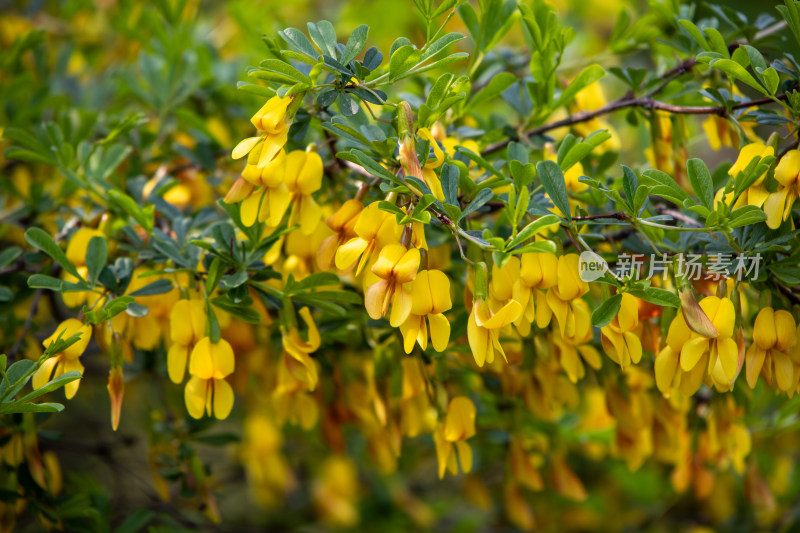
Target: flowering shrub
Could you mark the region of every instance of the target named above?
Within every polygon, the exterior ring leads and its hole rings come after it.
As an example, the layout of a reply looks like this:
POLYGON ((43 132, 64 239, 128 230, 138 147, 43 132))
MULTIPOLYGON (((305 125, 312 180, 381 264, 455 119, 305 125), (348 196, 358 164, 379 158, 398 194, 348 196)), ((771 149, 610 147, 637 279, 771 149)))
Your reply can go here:
POLYGON ((195 2, 156 2, 153 11, 131 4, 18 9, 0 18, 3 169, 0 203, 0 423, 0 531, 38 526, 65 531, 239 530, 246 525, 291 529, 314 520, 326 529, 601 530, 636 528, 790 528, 796 521, 800 481, 794 472, 800 371, 800 246, 793 208, 800 194, 800 67, 789 50, 800 44, 800 7, 793 1, 749 17, 729 7, 653 2, 644 14, 620 6, 589 4, 573 28, 570 9, 557 10, 541 0, 416 0, 405 5, 384 1, 380 36, 365 23, 336 27, 326 19, 266 34, 258 50, 244 36, 239 51, 224 40, 270 14, 251 7, 203 8, 195 2), (385 27, 385 17, 413 9, 417 18, 385 27))

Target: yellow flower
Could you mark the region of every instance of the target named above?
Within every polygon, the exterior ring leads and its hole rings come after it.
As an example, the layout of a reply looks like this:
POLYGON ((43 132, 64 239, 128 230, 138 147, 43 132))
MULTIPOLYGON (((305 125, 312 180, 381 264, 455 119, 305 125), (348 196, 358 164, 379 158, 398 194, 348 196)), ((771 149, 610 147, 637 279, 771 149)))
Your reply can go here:
MULTIPOLYGON (((747 145, 741 150, 737 159, 733 166, 729 169, 728 173, 733 179, 748 166, 748 164, 756 157, 763 157, 774 155, 774 148, 758 141, 747 145)), ((747 204, 759 207, 763 205, 769 194, 764 184, 766 171, 746 190, 747 204)))
POLYGON ((282 452, 283 437, 281 432, 267 416, 258 411, 248 415, 245 421, 241 455, 249 487, 255 495, 258 502, 270 508, 279 503, 284 493, 294 485, 292 473, 282 452))
POLYGON ((469 473, 472 467, 472 451, 466 440, 475 435, 475 424, 476 410, 474 405, 469 398, 461 396, 452 399, 448 407, 446 418, 434 433, 434 439, 439 469, 439 479, 443 478, 446 470, 454 475, 458 473, 458 463, 460 462, 462 472, 469 473))
POLYGON ((488 302, 481 298, 477 298, 473 303, 471 312, 469 316, 467 332, 469 345, 476 363, 480 368, 486 363, 492 364, 495 358, 494 353, 496 349, 507 362, 506 356, 499 339, 500 335, 500 329, 510 324, 519 318, 523 310, 522 305, 517 301, 513 299, 496 311, 492 310, 488 302))
MULTIPOLYGON (((67 257, 75 266, 81 276, 86 279, 88 275, 88 270, 85 265, 86 252, 88 247, 89 242, 93 237, 97 236, 105 238, 103 233, 99 230, 90 228, 82 227, 73 233, 67 246, 66 253, 67 257)), ((74 292, 63 292, 62 297, 65 304, 69 307, 78 307, 83 305, 94 306, 101 295, 97 293, 89 291, 76 291, 74 292)), ((61 278, 65 281, 72 283, 78 282, 78 278, 65 271, 62 271, 61 278)))
POLYGON ((427 346, 429 329, 432 346, 438 353, 445 350, 449 341, 450 331, 450 323, 443 313, 452 308, 449 279, 444 272, 437 270, 422 270, 411 284, 411 309, 410 314, 400 327, 404 340, 405 353, 410 354, 416 340, 424 351, 427 346), (426 329, 426 317, 429 327, 426 329))
POLYGON ((189 366, 191 377, 186 386, 184 395, 187 410, 192 417, 196 419, 202 418, 205 413, 218 419, 225 419, 229 415, 234 403, 234 397, 232 388, 225 378, 233 372, 235 364, 233 349, 229 343, 222 338, 216 343, 212 343, 209 337, 204 337, 197 343, 192 351, 189 366))
POLYGON ((390 244, 381 250, 378 259, 372 268, 372 273, 381 278, 368 288, 365 295, 365 307, 370 317, 376 320, 386 315, 391 304, 390 324, 394 327, 399 327, 408 317, 411 312, 412 305, 411 286, 410 282, 416 278, 420 263, 420 251, 415 248, 408 249, 400 244, 390 244))
MULTIPOLYGON (((548 306, 545 291, 557 285, 558 281, 558 258, 555 254, 543 253, 525 253, 520 256, 519 263, 519 274, 512 289, 513 298, 520 302, 523 312, 514 324, 522 336, 527 336, 530 332, 530 328, 535 319, 539 327, 545 327, 550 320, 551 312, 548 306)), ((492 285, 494 288, 496 279, 493 271, 492 285)), ((515 258, 509 261, 510 265, 515 258)))
POLYGON ((422 177, 436 199, 440 201, 444 201, 444 195, 440 180, 435 171, 438 168, 444 163, 445 155, 438 143, 427 128, 421 128, 416 132, 420 137, 430 142, 434 152, 434 160, 428 159, 422 169, 422 177))
MULTIPOLYGON (((695 388, 689 379, 681 379, 680 366, 680 355, 684 344, 692 338, 692 332, 688 327, 682 314, 678 313, 669 326, 666 341, 666 345, 656 357, 654 366, 656 383, 657 387, 666 397, 670 396, 672 390, 683 383, 686 394, 692 394, 700 385, 699 381, 695 388)), ((702 381, 702 371, 699 377, 702 381)))
POLYGON ((559 453, 552 456, 551 461, 551 481, 554 489, 563 496, 575 501, 584 501, 587 497, 587 493, 585 488, 580 480, 570 468, 567 464, 563 454, 559 453))
POLYGON ((586 344, 592 339, 591 318, 591 313, 586 302, 580 298, 573 302, 574 322, 574 330, 567 329, 566 335, 561 335, 558 329, 553 331, 553 343, 557 349, 559 361, 571 382, 575 383, 585 375, 585 369, 581 359, 585 360, 590 366, 596 370, 600 369, 602 362, 601 356, 593 346, 586 344))
POLYGON ((359 275, 370 259, 373 253, 392 243, 397 243, 403 231, 402 227, 397 224, 394 216, 387 212, 379 209, 378 202, 374 202, 361 211, 352 231, 358 236, 349 240, 336 251, 335 264, 337 269, 345 271, 356 267, 355 274, 359 275))
POLYGON ((304 307, 299 311, 300 315, 307 327, 307 339, 302 338, 297 326, 291 326, 288 331, 284 333, 282 340, 284 351, 284 358, 285 366, 295 378, 306 385, 307 390, 314 391, 318 382, 318 375, 317 364, 309 355, 318 349, 321 343, 321 337, 308 308, 304 307))
POLYGON ((287 141, 289 126, 286 116, 287 109, 292 100, 291 97, 281 98, 277 96, 270 98, 262 108, 252 117, 251 122, 262 135, 244 139, 233 149, 232 158, 239 159, 251 152, 257 145, 261 144, 261 152, 257 164, 258 169, 265 167, 283 147, 287 141))
POLYGON ((312 235, 320 220, 319 207, 313 199, 312 194, 320 189, 323 175, 323 163, 321 157, 315 151, 307 152, 299 150, 290 153, 286 156, 285 185, 291 196, 292 212, 289 221, 290 226, 299 222, 301 232, 306 235, 312 235))
POLYGON ((356 465, 348 458, 344 456, 331 456, 325 460, 311 490, 314 504, 323 522, 335 527, 351 527, 357 524, 359 520, 359 509, 357 500, 359 488, 356 465))
POLYGON ((328 270, 333 267, 336 253, 339 247, 349 240, 356 237, 354 228, 363 209, 363 204, 358 200, 354 199, 350 199, 343 204, 334 214, 327 218, 326 223, 331 230, 333 230, 334 234, 324 239, 318 250, 317 262, 321 270, 328 270))
POLYGON ((555 315, 560 331, 562 336, 573 336, 570 332, 575 330, 575 316, 574 301, 588 292, 588 284, 579 277, 579 258, 577 254, 566 254, 558 258, 558 283, 549 289, 546 296, 547 308, 541 311, 541 321, 537 311, 537 325, 543 327, 550 323, 551 315, 555 315))
POLYGON ((634 330, 638 324, 638 298, 623 292, 619 311, 612 321, 601 329, 601 340, 603 348, 607 355, 624 369, 631 365, 631 361, 635 364, 641 360, 642 352, 641 340, 634 330))
MULTIPOLYGON (((241 218, 244 225, 248 227, 252 226, 256 221, 265 222, 270 226, 277 226, 280 222, 290 203, 291 196, 284 182, 287 158, 285 152, 281 151, 260 170, 254 162, 259 156, 258 150, 254 150, 248 157, 248 164, 242 174, 242 178, 255 186, 260 186, 242 200, 241 211, 241 218)), ((226 198, 226 202, 233 203, 236 197, 226 198)))
POLYGON ((168 374, 171 381, 177 384, 183 381, 189 354, 192 352, 194 345, 204 337, 206 326, 206 317, 204 300, 199 299, 180 300, 174 305, 170 315, 170 328, 172 344, 168 350, 167 359, 168 374))
POLYGON ((748 385, 753 389, 758 381, 759 374, 763 374, 768 383, 772 385, 774 381, 778 388, 783 391, 788 391, 794 385, 794 366, 788 352, 796 344, 796 324, 794 319, 788 311, 783 310, 775 311, 770 307, 766 307, 758 313, 753 326, 753 342, 746 355, 746 376, 748 385))
POLYGON ((800 195, 800 150, 792 150, 782 158, 775 169, 774 176, 779 183, 779 187, 777 191, 769 195, 764 203, 764 210, 767 215, 767 225, 772 229, 777 229, 781 223, 789 218, 794 203, 800 195))
MULTIPOLYGON (((59 324, 54 333, 43 341, 43 346, 47 348, 60 337, 65 340, 75 334, 80 333, 80 339, 63 351, 53 355, 45 361, 32 377, 32 385, 34 390, 41 388, 51 380, 60 376, 66 372, 75 371, 83 374, 84 368, 78 359, 85 350, 91 338, 92 326, 83 323, 76 319, 67 319, 59 324)), ((65 385, 65 395, 67 399, 73 398, 79 388, 80 380, 76 380, 65 385)))
MULTIPOLYGON (((700 306, 711 321, 717 332, 716 337, 706 337, 693 332, 692 338, 683 345, 680 356, 680 366, 684 372, 703 376, 706 371, 718 391, 722 392, 730 389, 739 369, 738 362, 738 346, 732 337, 735 319, 735 311, 731 299, 709 296, 700 301, 700 306)), ((696 375, 693 381, 699 387, 702 377, 698 380, 696 375)))

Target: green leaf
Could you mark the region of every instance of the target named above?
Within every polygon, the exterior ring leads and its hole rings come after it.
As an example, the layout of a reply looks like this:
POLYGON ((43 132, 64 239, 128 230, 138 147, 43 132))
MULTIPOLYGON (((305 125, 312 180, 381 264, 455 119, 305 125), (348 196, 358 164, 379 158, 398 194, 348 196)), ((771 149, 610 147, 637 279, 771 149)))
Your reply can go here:
POLYGON ((29 288, 38 289, 45 289, 57 292, 62 292, 64 284, 62 280, 47 275, 39 274, 33 274, 28 278, 27 283, 29 288))
POLYGON ((93 236, 89 242, 87 247, 85 261, 91 288, 93 289, 98 280, 98 277, 107 260, 107 243, 104 237, 98 236, 93 236))
POLYGON ((622 294, 618 293, 605 300, 599 307, 595 308, 591 315, 591 322, 594 327, 603 327, 612 321, 617 314, 621 306, 622 294))
POLYGON ((42 395, 60 388, 73 381, 80 379, 82 376, 80 372, 76 371, 69 371, 53 379, 40 388, 32 391, 18 400, 19 403, 28 402, 42 395))
POLYGON ((672 177, 659 170, 651 169, 644 171, 640 178, 640 184, 652 186, 651 194, 660 196, 679 205, 683 205, 683 202, 689 198, 688 194, 682 189, 672 177))
POLYGON ((702 160, 697 158, 694 158, 687 161, 687 170, 690 183, 692 188, 702 204, 704 206, 710 210, 713 210, 713 205, 714 187, 710 172, 702 160))
POLYGON ((708 51, 712 50, 711 46, 708 42, 703 34, 699 29, 692 21, 686 19, 682 19, 677 22, 694 38, 694 39, 701 48, 708 51))
POLYGON ((560 218, 553 214, 551 215, 545 215, 530 223, 521 230, 514 239, 511 240, 506 247, 507 250, 515 247, 538 233, 543 229, 554 224, 559 224, 560 218))
POLYGON ((310 84, 311 82, 310 78, 288 63, 277 59, 266 59, 261 62, 260 66, 268 71, 277 73, 288 77, 298 82, 302 82, 310 84))
POLYGON ((0 268, 6 267, 14 261, 21 255, 22 251, 21 247, 15 246, 10 246, 0 252, 0 268))
POLYGON ((717 59, 712 61, 708 64, 714 68, 722 71, 737 80, 741 81, 765 95, 769 96, 768 91, 752 77, 746 69, 736 62, 730 59, 717 59))
POLYGON ((420 63, 422 56, 421 50, 415 49, 413 45, 408 44, 400 47, 391 55, 389 66, 389 81, 394 81, 420 63))
POLYGON ((464 209, 460 216, 459 221, 467 217, 472 213, 478 210, 490 200, 494 197, 494 193, 490 188, 486 188, 481 190, 473 201, 466 207, 464 209))
POLYGON ((27 359, 22 359, 9 366, 4 377, 0 383, 0 398, 7 399, 13 398, 24 386, 32 376, 32 371, 36 364, 34 361, 27 359), (30 371, 31 374, 24 378, 30 371))
POLYGON ((315 60, 319 60, 320 55, 309 40, 307 36, 301 31, 295 28, 287 28, 278 34, 289 44, 293 46, 302 53, 315 60))
POLYGON ((563 90, 558 98, 552 106, 553 110, 565 106, 572 102, 577 94, 579 92, 593 83, 603 78, 607 72, 599 65, 594 64, 583 69, 569 86, 563 90))
POLYGON ((173 283, 167 279, 159 279, 137 290, 130 293, 129 296, 137 297, 157 295, 167 293, 173 289, 173 283))
POLYGON ((260 316, 258 312, 247 306, 235 303, 225 297, 220 296, 209 300, 211 304, 225 312, 235 317, 243 320, 249 323, 258 324, 260 320, 260 316))
POLYGON ((780 82, 780 78, 777 72, 773 67, 769 67, 769 68, 762 72, 762 75, 766 86, 770 94, 773 95, 776 93, 780 82))
POLYGON ((8 403, 0 404, 0 414, 27 413, 50 413, 61 412, 64 408, 64 404, 54 403, 43 403, 39 404, 14 402, 12 403, 8 403))
POLYGON ((537 163, 536 167, 538 176, 546 192, 553 203, 561 212, 566 219, 571 222, 571 212, 564 175, 557 163, 553 161, 548 160, 537 163))
POLYGON ((672 307, 678 309, 682 306, 678 295, 668 290, 655 287, 649 287, 643 290, 630 290, 630 294, 651 303, 664 307, 672 307))
POLYGON ((81 280, 83 279, 76 268, 50 235, 40 228, 32 227, 25 232, 26 241, 30 244, 48 255, 66 271, 75 277, 81 280))
POLYGON ((334 27, 328 20, 322 20, 315 24, 310 22, 307 25, 310 37, 319 48, 335 59, 337 58, 337 41, 334 27))
POLYGON ((492 78, 492 80, 482 89, 470 99, 465 108, 465 112, 499 95, 519 79, 512 72, 500 72, 492 78))
POLYGON ((111 190, 107 193, 114 203, 137 222, 146 230, 148 234, 152 234, 154 219, 154 206, 151 205, 144 209, 140 209, 135 200, 121 191, 117 190, 111 190))
POLYGON ((366 45, 369 30, 369 26, 361 24, 353 31, 348 39, 345 49, 342 53, 340 60, 343 64, 347 64, 357 57, 366 45))
POLYGON ((736 228, 748 225, 755 224, 766 221, 767 217, 766 213, 759 207, 751 205, 747 205, 733 211, 730 215, 728 221, 728 226, 732 228, 736 228))

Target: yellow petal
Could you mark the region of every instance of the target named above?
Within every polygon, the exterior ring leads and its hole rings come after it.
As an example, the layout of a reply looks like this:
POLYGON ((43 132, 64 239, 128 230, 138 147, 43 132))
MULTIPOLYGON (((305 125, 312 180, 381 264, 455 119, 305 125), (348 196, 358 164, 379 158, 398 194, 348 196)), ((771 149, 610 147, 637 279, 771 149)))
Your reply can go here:
POLYGON ((771 352, 775 379, 779 389, 783 391, 788 391, 792 386, 794 379, 794 366, 788 356, 780 352, 775 352, 771 352))
POLYGON ((54 369, 61 360, 60 356, 54 356, 45 360, 40 367, 34 374, 32 380, 32 386, 34 390, 41 388, 49 382, 54 369))
POLYGON ((488 320, 484 322, 483 327, 489 329, 496 329, 504 327, 510 324, 519 318, 523 310, 521 305, 516 300, 511 300, 491 316, 488 320))
POLYGON ((432 312, 433 306, 432 286, 430 280, 430 270, 424 270, 419 272, 415 279, 411 284, 412 306, 411 312, 415 315, 425 315, 432 312))
POLYGON ((406 354, 410 354, 413 349, 415 343, 420 332, 420 324, 423 319, 421 316, 411 314, 408 318, 399 328, 404 341, 403 344, 404 350, 406 354))
POLYGON ((377 260, 371 269, 374 274, 383 279, 388 279, 392 277, 395 267, 407 251, 406 247, 401 244, 391 244, 381 249, 377 260))
POLYGON ((261 203, 267 189, 262 188, 243 200, 240 206, 240 214, 243 225, 250 228, 256 222, 261 207, 261 203))
POLYGON ((205 412, 207 389, 208 381, 204 379, 194 376, 188 382, 185 389, 184 397, 187 410, 191 417, 198 419, 202 418, 205 412))
POLYGON ((764 204, 763 209, 767 216, 767 226, 772 229, 778 229, 784 219, 786 200, 789 193, 789 188, 785 187, 769 195, 764 204))
POLYGON ((370 286, 365 293, 365 307, 370 317, 374 320, 380 319, 383 315, 383 311, 389 285, 388 281, 382 279, 370 286))
POLYGON ((775 313, 771 307, 764 307, 758 314, 754 322, 753 329, 753 339, 754 343, 764 350, 768 350, 775 346, 777 339, 775 313))
POLYGON ((213 412, 215 417, 221 420, 227 418, 232 409, 234 401, 234 396, 233 391, 229 383, 223 379, 215 379, 213 383, 213 412))
POLYGON ((301 232, 305 235, 312 235, 320 223, 320 211, 318 205, 311 196, 303 196, 299 201, 299 206, 295 205, 298 210, 299 208, 299 222, 301 232))
POLYGON ((419 267, 421 258, 419 249, 411 248, 402 255, 393 269, 393 274, 398 283, 406 283, 411 281, 416 277, 419 267))
POLYGON ((338 270, 347 270, 353 267, 361 254, 365 251, 369 243, 362 238, 358 237, 351 239, 337 249, 335 257, 335 265, 338 270))
POLYGON ((236 147, 232 150, 232 159, 239 159, 243 157, 249 153, 261 139, 261 137, 250 137, 252 138, 247 138, 238 143, 236 147))
POLYGON ((468 443, 461 441, 455 443, 455 446, 458 452, 458 459, 463 473, 468 473, 472 470, 473 456, 472 451, 470 446, 468 443))
POLYGON ((186 320, 190 315, 190 305, 189 300, 180 300, 173 305, 170 315, 170 337, 173 343, 181 345, 188 345, 194 341, 194 334, 191 320, 186 320))
POLYGON ((211 357, 214 370, 213 377, 219 379, 223 378, 233 373, 235 366, 234 352, 230 344, 225 339, 221 339, 215 344, 211 342, 211 357))
POLYGON ((681 351, 680 361, 682 370, 685 372, 691 371, 697 364, 700 359, 709 349, 709 343, 708 339, 700 337, 702 338, 695 338, 685 343, 681 351))
POLYGON ((265 136, 264 145, 257 166, 260 170, 265 167, 271 162, 286 143, 288 136, 288 128, 286 128, 279 133, 265 136))
POLYGON ((397 287, 392 298, 392 309, 390 315, 390 325, 393 327, 397 327, 405 321, 411 312, 412 300, 409 284, 405 284, 397 287))
POLYGON ((738 347, 736 343, 733 339, 728 337, 719 339, 716 340, 718 356, 722 366, 725 376, 727 382, 731 381, 735 376, 738 369, 738 347))
POLYGON ((620 308, 617 316, 620 329, 624 332, 630 331, 638 325, 638 299, 628 293, 623 293, 620 308))
POLYGON ((670 390, 676 373, 677 373, 679 361, 678 353, 673 350, 669 345, 659 353, 655 360, 654 368, 657 388, 666 395, 670 390))
POLYGON ((792 315, 788 311, 780 310, 774 313, 774 325, 776 332, 776 346, 777 350, 785 352, 794 346, 796 342, 796 324, 792 315))
POLYGON ((169 348, 167 356, 167 364, 169 377, 172 382, 178 384, 183 382, 189 351, 189 346, 176 343, 169 348))
POLYGON ((766 351, 754 343, 748 350, 746 356, 746 380, 751 389, 755 387, 762 369, 766 354, 766 351))
POLYGON ((781 185, 788 187, 797 181, 798 175, 800 172, 800 150, 791 150, 782 157, 775 168, 774 177, 781 185))
POLYGON ((438 352, 443 352, 448 346, 451 328, 449 320, 442 314, 429 314, 427 318, 428 318, 431 342, 434 349, 438 352))
POLYGON ((474 305, 472 311, 469 316, 468 323, 468 341, 477 366, 481 367, 485 364, 487 352, 490 348, 491 341, 487 330, 477 325, 476 318, 476 306, 474 305))
POLYGON ((475 424, 476 410, 474 405, 470 399, 463 396, 452 398, 448 408, 445 423, 444 436, 447 441, 453 442, 466 439, 475 435, 475 424))
POLYGON ((214 371, 212 355, 212 344, 209 337, 204 337, 195 345, 191 353, 189 367, 189 371, 192 375, 205 380, 212 378, 214 371))

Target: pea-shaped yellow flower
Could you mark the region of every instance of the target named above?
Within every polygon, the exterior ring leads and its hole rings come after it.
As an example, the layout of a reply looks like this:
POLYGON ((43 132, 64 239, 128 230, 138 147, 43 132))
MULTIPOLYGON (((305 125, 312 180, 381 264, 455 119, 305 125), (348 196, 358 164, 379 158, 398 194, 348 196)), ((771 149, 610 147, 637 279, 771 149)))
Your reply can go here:
POLYGON ((584 361, 597 371, 602 367, 602 358, 596 349, 588 343, 592 339, 591 314, 588 305, 584 300, 579 299, 574 302, 573 308, 575 315, 574 330, 567 330, 563 337, 557 329, 552 332, 552 337, 561 366, 571 382, 575 383, 585 375, 584 361))
POLYGON ((606 354, 623 369, 627 368, 632 363, 636 364, 641 360, 642 352, 642 345, 638 335, 633 331, 638 324, 638 298, 623 292, 619 311, 612 321, 601 329, 601 340, 603 348, 606 354))
POLYGON ((323 163, 321 157, 315 152, 307 152, 298 150, 290 153, 286 156, 286 168, 284 180, 287 189, 291 195, 292 211, 289 221, 289 226, 299 222, 301 232, 305 235, 312 235, 320 220, 319 207, 312 197, 313 193, 320 189, 322 183, 323 169, 323 163))
POLYGON ((753 342, 746 354, 746 375, 748 386, 754 388, 761 373, 771 386, 774 382, 781 391, 788 391, 794 383, 794 366, 789 354, 796 342, 796 324, 794 319, 788 311, 782 310, 775 311, 770 307, 766 307, 758 313, 753 326, 753 342))
POLYGON ((287 109, 292 100, 291 96, 283 98, 275 96, 268 100, 262 108, 252 117, 251 121, 261 135, 244 139, 233 149, 232 155, 233 159, 240 159, 252 151, 257 145, 261 144, 261 151, 257 166, 259 168, 264 168, 283 147, 287 141, 289 126, 286 115, 287 109))
MULTIPOLYGON (((291 196, 284 182, 287 156, 282 150, 260 170, 255 163, 250 163, 251 158, 257 158, 259 153, 257 148, 248 157, 248 164, 242 174, 242 178, 255 186, 260 186, 242 201, 241 210, 242 223, 250 228, 256 221, 265 222, 270 226, 277 226, 280 222, 290 204, 291 196)), ((226 197, 226 202, 233 203, 233 199, 226 197)))
POLYGON ((403 230, 402 226, 397 224, 394 216, 378 208, 378 202, 374 202, 361 211, 355 224, 353 230, 357 236, 349 240, 336 250, 335 261, 336 268, 340 270, 349 270, 355 267, 355 275, 359 275, 368 263, 373 253, 390 244, 398 242, 403 230))
POLYGON ((689 373, 698 372, 702 374, 705 370, 717 389, 721 391, 728 391, 739 369, 738 362, 738 346, 732 337, 735 319, 735 311, 731 299, 709 296, 700 301, 700 306, 713 325, 717 332, 717 336, 710 338, 694 333, 692 338, 683 345, 680 358, 680 366, 683 371, 689 373))
POLYGON ((296 379, 304 383, 309 391, 314 391, 318 382, 318 375, 317 364, 309 355, 318 349, 321 343, 321 337, 308 308, 304 307, 299 312, 307 328, 307 339, 303 339, 297 327, 292 325, 284 334, 282 340, 285 353, 284 360, 286 367, 296 379))
MULTIPOLYGON (((579 256, 575 254, 566 254, 558 258, 558 283, 549 289, 546 296, 549 310, 556 318, 562 336, 568 335, 567 330, 575 330, 575 314, 573 306, 573 301, 581 297, 588 292, 588 284, 579 277, 579 256)), ((543 310, 541 324, 537 312, 537 325, 544 328, 550 321, 550 316, 548 310, 543 310)))
POLYGON ((558 257, 553 254, 545 253, 525 253, 520 258, 520 268, 519 281, 521 290, 514 292, 523 308, 523 314, 515 324, 522 335, 526 336, 530 330, 530 325, 536 320, 538 327, 545 327, 550 320, 551 312, 547 303, 546 291, 558 284, 558 257))
POLYGON ((794 204, 800 194, 800 150, 792 150, 781 159, 775 170, 774 176, 779 185, 778 191, 770 194, 764 204, 764 210, 767 215, 767 225, 773 229, 779 228, 781 222, 788 219, 794 204))
MULTIPOLYGON (((91 338, 92 327, 76 319, 67 319, 59 324, 54 333, 43 341, 43 346, 46 348, 60 337, 65 340, 75 334, 80 333, 80 339, 63 351, 53 355, 45 361, 33 376, 32 381, 33 390, 39 389, 49 382, 52 378, 56 378, 69 371, 77 371, 83 374, 84 368, 78 359, 85 350, 91 338)), ((65 385, 65 395, 67 399, 73 398, 79 388, 80 380, 76 380, 65 385)))
POLYGON ((421 128, 416 132, 421 138, 430 142, 434 152, 434 159, 429 158, 422 169, 422 177, 434 196, 440 201, 444 201, 444 195, 440 180, 435 171, 438 168, 444 163, 445 155, 438 143, 427 128, 421 128))
POLYGON ((330 270, 334 265, 335 256, 338 249, 349 240, 356 237, 355 230, 355 226, 363 209, 363 204, 358 200, 354 199, 350 199, 343 204, 334 214, 327 218, 326 223, 334 233, 324 239, 319 248, 317 258, 318 266, 323 270, 330 270))
POLYGON ((472 465, 472 450, 466 440, 475 435, 475 424, 476 410, 474 405, 469 398, 461 396, 452 399, 448 407, 446 418, 434 433, 434 439, 439 469, 439 479, 443 478, 446 470, 454 475, 458 473, 458 464, 460 461, 461 469, 464 473, 470 473, 472 465))
POLYGON ((206 317, 204 301, 199 299, 185 300, 180 300, 174 305, 170 315, 170 331, 172 344, 167 352, 167 365, 169 377, 172 382, 177 384, 183 381, 189 355, 192 351, 195 344, 199 342, 205 335, 206 323, 206 317))
POLYGON ((657 388, 668 398, 671 394, 672 390, 680 386, 681 390, 686 394, 691 394, 699 388, 704 374, 703 370, 693 373, 697 376, 694 384, 691 379, 691 374, 682 379, 682 374, 680 370, 680 355, 683 347, 691 338, 693 333, 689 328, 682 314, 678 313, 670 324, 667 335, 665 347, 660 351, 655 360, 654 369, 657 388))
POLYGON ((192 351, 189 366, 191 377, 186 386, 184 396, 187 410, 192 417, 196 419, 203 417, 204 413, 219 419, 225 419, 229 415, 234 403, 233 391, 229 383, 224 379, 234 371, 235 362, 233 350, 230 344, 222 338, 216 343, 212 343, 209 337, 204 337, 197 343, 192 351))
POLYGON ((523 309, 520 303, 513 299, 494 312, 488 302, 480 298, 474 301, 468 321, 468 341, 476 363, 480 368, 486 363, 493 364, 495 350, 499 352, 506 361, 506 356, 499 339, 501 328, 507 326, 519 318, 522 313, 523 309))
POLYGON ((415 248, 408 249, 400 244, 392 244, 382 249, 376 262, 372 268, 372 273, 381 278, 367 289, 365 296, 365 307, 370 317, 376 320, 386 315, 391 304, 390 324, 394 327, 399 327, 408 317, 412 309, 411 283, 417 275, 420 263, 420 251, 415 248))
POLYGON ((404 339, 404 348, 406 353, 411 353, 416 340, 424 351, 427 346, 429 331, 432 346, 436 351, 440 352, 445 350, 449 341, 450 331, 450 323, 443 313, 452 308, 449 278, 441 270, 422 270, 411 284, 411 311, 406 321, 399 327, 404 339))

